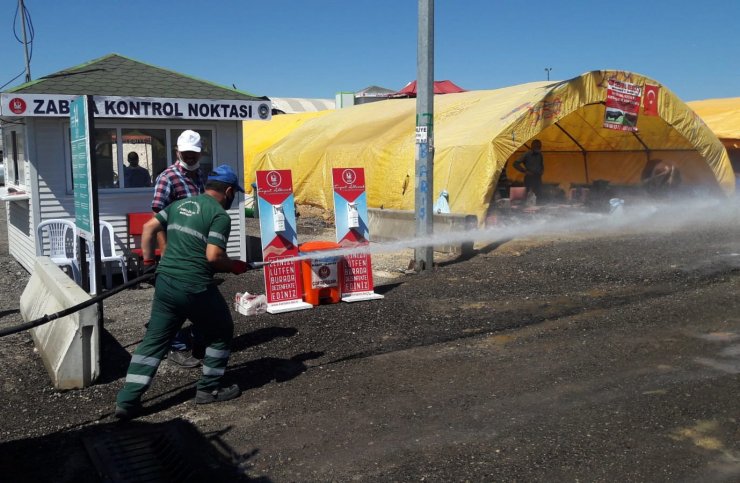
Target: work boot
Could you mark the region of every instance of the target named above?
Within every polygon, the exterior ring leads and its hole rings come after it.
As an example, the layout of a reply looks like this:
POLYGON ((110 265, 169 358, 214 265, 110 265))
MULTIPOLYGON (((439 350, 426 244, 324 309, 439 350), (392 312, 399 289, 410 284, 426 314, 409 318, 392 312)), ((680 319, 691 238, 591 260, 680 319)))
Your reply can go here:
POLYGON ((141 405, 139 404, 129 407, 131 408, 126 408, 116 405, 115 412, 115 417, 122 421, 128 421, 140 415, 143 409, 141 405))
POLYGON ((181 367, 186 368, 195 368, 202 364, 200 360, 192 356, 190 352, 186 350, 180 351, 175 351, 171 350, 168 355, 167 359, 171 362, 181 367))
POLYGON ((237 384, 230 385, 232 386, 211 390, 213 391, 199 390, 196 392, 195 403, 198 404, 210 404, 210 403, 226 401, 240 396, 241 390, 237 384))

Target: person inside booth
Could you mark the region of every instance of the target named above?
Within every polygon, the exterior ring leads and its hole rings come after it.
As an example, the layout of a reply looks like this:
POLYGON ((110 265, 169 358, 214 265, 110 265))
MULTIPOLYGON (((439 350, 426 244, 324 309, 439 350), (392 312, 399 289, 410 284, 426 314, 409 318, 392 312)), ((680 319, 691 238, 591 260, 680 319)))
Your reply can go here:
POLYGON ((145 187, 151 186, 151 177, 149 171, 145 168, 139 165, 139 157, 137 153, 133 151, 129 153, 127 158, 129 165, 124 167, 124 185, 126 188, 145 187))

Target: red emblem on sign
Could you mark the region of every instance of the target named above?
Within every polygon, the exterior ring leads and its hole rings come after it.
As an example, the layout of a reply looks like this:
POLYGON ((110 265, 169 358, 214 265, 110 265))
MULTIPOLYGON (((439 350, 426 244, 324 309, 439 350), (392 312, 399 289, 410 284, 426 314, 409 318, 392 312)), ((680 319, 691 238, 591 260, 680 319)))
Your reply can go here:
POLYGON ((272 171, 268 173, 266 178, 268 185, 274 188, 279 187, 282 181, 282 179, 280 173, 276 171, 272 171))
POLYGON ((342 176, 343 180, 349 185, 353 185, 357 178, 355 171, 351 169, 347 169, 343 171, 342 176))
POLYGON ((25 101, 20 98, 14 98, 10 100, 9 105, 10 110, 15 114, 19 115, 25 112, 27 106, 25 101))

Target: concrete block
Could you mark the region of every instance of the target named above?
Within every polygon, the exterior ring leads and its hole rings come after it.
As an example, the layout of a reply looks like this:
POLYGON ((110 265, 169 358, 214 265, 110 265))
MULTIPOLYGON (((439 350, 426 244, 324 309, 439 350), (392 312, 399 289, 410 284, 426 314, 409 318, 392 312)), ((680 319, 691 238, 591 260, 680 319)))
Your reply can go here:
MULTIPOLYGON (((61 390, 81 388, 91 385, 99 375, 98 314, 97 304, 30 330, 35 345, 50 376, 54 387, 61 390)), ((47 257, 37 257, 32 276, 22 294, 20 304, 21 314, 26 322, 66 309, 90 299, 89 295, 83 290, 47 257)))
MULTIPOLYGON (((395 240, 413 239, 415 235, 415 211, 404 210, 378 209, 372 208, 368 212, 370 237, 372 241, 395 240)), ((435 236, 453 232, 457 233, 476 228, 478 219, 473 215, 455 214, 434 214, 433 219, 433 232, 435 236)), ((455 245, 443 245, 435 246, 434 250, 440 252, 466 255, 472 252, 473 248, 473 241, 455 245)))

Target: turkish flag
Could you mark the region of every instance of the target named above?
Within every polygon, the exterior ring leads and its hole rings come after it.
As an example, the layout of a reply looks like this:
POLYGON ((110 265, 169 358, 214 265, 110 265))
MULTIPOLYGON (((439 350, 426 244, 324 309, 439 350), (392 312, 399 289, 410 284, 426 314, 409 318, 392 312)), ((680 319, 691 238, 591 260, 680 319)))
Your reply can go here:
POLYGON ((658 102, 660 86, 655 86, 646 84, 644 88, 643 101, 644 115, 653 116, 658 116, 658 102))

